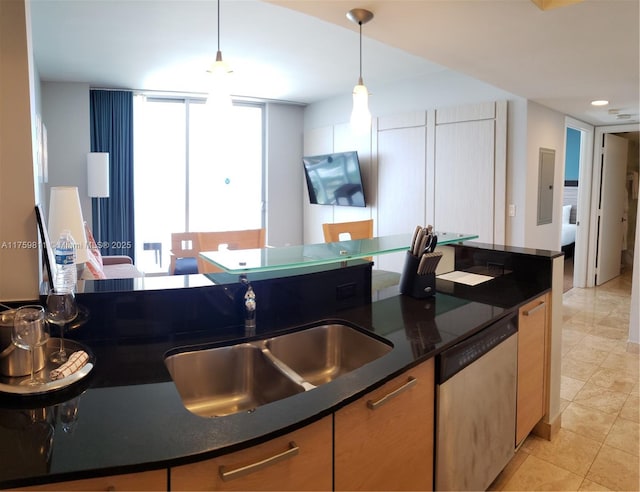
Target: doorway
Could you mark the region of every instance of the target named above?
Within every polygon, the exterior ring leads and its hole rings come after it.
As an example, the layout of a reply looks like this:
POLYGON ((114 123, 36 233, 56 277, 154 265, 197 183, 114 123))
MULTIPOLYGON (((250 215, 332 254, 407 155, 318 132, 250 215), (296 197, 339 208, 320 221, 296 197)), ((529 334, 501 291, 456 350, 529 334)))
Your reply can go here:
MULTIPOLYGON (((573 190, 568 191, 566 186, 563 195, 563 203, 575 203, 575 210, 572 210, 570 221, 576 224, 575 241, 572 260, 567 271, 573 271, 573 287, 594 287, 596 283, 596 269, 598 238, 599 199, 601 182, 599 168, 602 157, 602 143, 606 134, 615 134, 630 141, 627 174, 625 184, 630 197, 626 218, 627 230, 625 248, 621 253, 622 271, 632 270, 636 219, 638 211, 638 199, 633 197, 633 173, 638 171, 638 148, 640 137, 640 124, 631 124, 601 127, 595 127, 567 116, 565 127, 580 132, 579 157, 579 175, 577 183, 567 183, 573 190)), ((572 282, 568 279, 567 284, 572 282)))
POLYGON ((568 226, 563 225, 562 235, 573 237, 573 244, 569 239, 563 240, 566 260, 565 271, 572 277, 565 279, 565 291, 572 287, 587 287, 587 266, 590 260, 589 251, 592 170, 593 154, 594 127, 578 120, 566 117, 566 130, 565 153, 567 160, 573 161, 573 164, 565 162, 565 169, 563 197, 563 206, 571 205, 568 220, 562 222, 568 222, 568 226), (570 171, 567 166, 574 167, 570 171))
POLYGON ((599 268, 598 259, 607 256, 615 258, 615 262, 620 265, 620 271, 633 269, 633 258, 635 231, 638 206, 637 177, 638 173, 640 124, 628 124, 616 126, 600 127, 595 128, 594 147, 594 157, 590 224, 593 232, 589 238, 589 256, 590 260, 587 267, 587 286, 592 287, 602 283, 602 278, 598 281, 599 268), (601 194, 606 184, 602 176, 602 167, 605 154, 602 147, 607 135, 611 134, 624 138, 628 143, 628 153, 623 182, 620 186, 619 193, 624 196, 624 210, 617 224, 616 233, 625 235, 620 247, 616 242, 615 250, 603 252, 602 248, 607 247, 608 242, 603 236, 606 232, 606 227, 598 227, 604 213, 600 201, 604 195, 601 194))

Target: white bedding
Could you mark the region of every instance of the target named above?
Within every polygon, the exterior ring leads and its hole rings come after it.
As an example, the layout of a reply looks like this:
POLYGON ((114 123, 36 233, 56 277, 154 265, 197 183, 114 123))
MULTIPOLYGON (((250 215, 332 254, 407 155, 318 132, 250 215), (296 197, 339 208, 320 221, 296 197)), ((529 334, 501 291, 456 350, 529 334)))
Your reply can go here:
POLYGON ((561 242, 561 246, 566 246, 575 242, 576 232, 576 224, 566 223, 562 223, 561 242))

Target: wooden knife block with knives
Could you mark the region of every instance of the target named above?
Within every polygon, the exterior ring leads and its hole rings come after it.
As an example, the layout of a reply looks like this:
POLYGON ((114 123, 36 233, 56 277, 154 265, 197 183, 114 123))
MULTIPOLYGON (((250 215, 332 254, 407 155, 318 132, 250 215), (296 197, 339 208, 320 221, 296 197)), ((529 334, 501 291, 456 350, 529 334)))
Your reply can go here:
POLYGON ((400 282, 400 293, 406 295, 416 298, 426 298, 435 295, 435 274, 437 266, 443 253, 434 251, 437 244, 437 236, 433 233, 432 226, 425 227, 417 226, 413 236, 409 251, 407 251, 405 262, 400 282))

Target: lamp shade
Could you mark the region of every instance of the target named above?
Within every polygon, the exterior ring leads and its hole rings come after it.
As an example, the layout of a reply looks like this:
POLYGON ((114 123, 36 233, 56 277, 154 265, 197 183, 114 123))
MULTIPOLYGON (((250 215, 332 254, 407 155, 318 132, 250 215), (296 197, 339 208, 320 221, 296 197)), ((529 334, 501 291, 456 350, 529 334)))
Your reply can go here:
POLYGON ((371 126, 371 114, 368 105, 368 97, 369 95, 367 87, 361 81, 354 87, 353 94, 353 107, 350 120, 352 128, 355 134, 362 135, 370 132, 371 126))
POLYGON ((102 152, 92 152, 87 154, 87 174, 88 196, 98 198, 102 197, 109 198, 109 182, 110 178, 109 169, 109 154, 102 152))
POLYGON ((85 231, 84 221, 77 187, 62 186, 64 187, 52 187, 50 191, 48 230, 52 246, 54 246, 58 240, 62 231, 66 229, 70 231, 77 245, 76 254, 76 263, 84 263, 88 260, 87 241, 85 231))

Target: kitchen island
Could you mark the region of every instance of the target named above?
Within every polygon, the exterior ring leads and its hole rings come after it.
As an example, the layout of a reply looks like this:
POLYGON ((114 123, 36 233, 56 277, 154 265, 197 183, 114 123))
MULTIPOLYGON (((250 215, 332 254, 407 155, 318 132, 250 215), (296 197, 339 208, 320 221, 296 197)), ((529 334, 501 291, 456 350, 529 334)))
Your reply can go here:
POLYGON ((88 377, 60 393, 27 399, 4 396, 0 399, 0 488, 48 484, 106 476, 150 473, 153 481, 161 476, 162 489, 168 489, 178 468, 260 445, 320 423, 408 371, 430 362, 443 351, 541 295, 552 292, 555 262, 560 253, 502 248, 466 243, 455 246, 456 270, 487 264, 487 254, 491 264, 501 263, 504 271, 499 277, 473 288, 438 280, 436 296, 426 299, 416 299, 396 293, 372 303, 367 302, 367 273, 371 266, 366 261, 355 261, 348 265, 275 280, 253 281, 258 301, 258 331, 247 339, 237 301, 241 285, 211 285, 201 276, 181 279, 187 287, 147 288, 134 292, 127 286, 99 284, 77 298, 91 314, 87 323, 69 335, 85 344, 95 353, 96 365, 88 377), (214 418, 204 418, 187 411, 164 363, 165 353, 181 348, 214 347, 294 331, 318 320, 345 320, 389 341, 394 347, 388 354, 327 384, 293 396, 261 406, 252 411, 214 418), (330 295, 320 295, 319 285, 332 285, 330 295), (76 407, 69 415, 68 406, 76 407))

